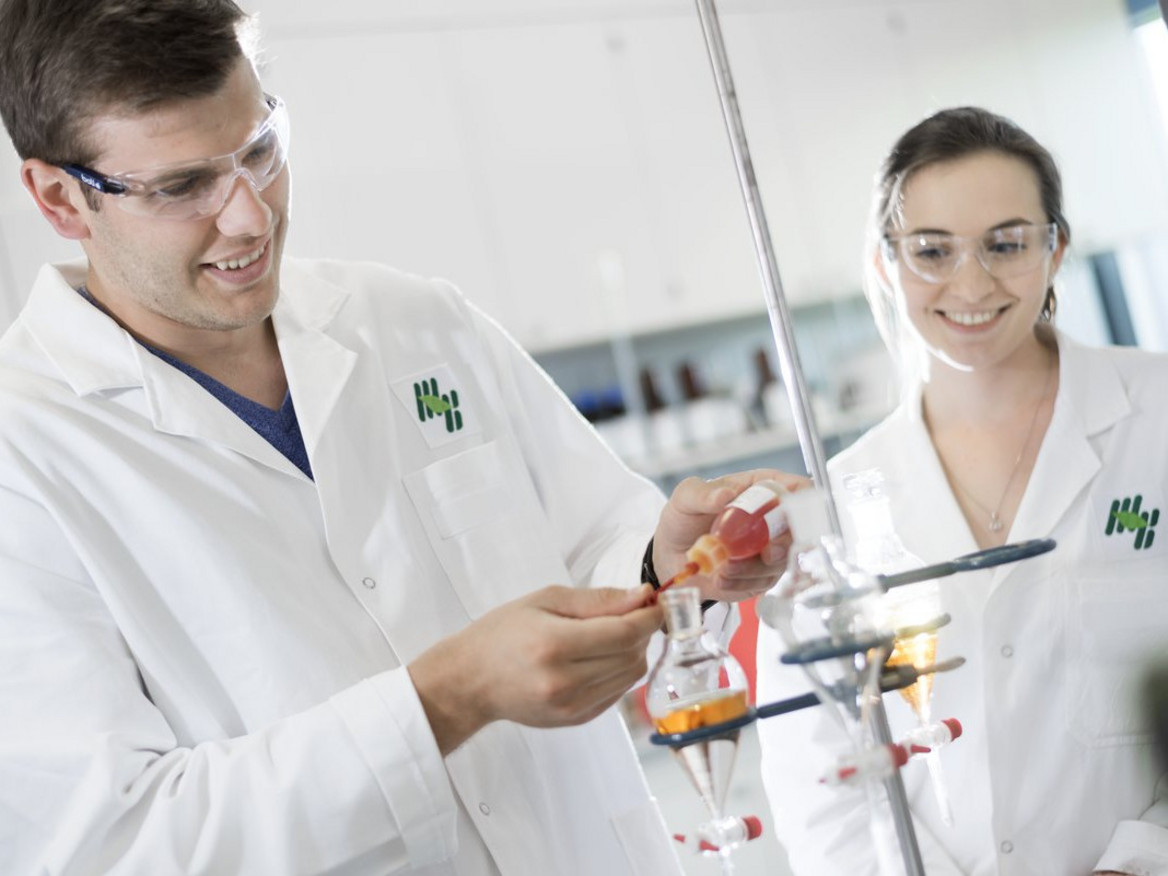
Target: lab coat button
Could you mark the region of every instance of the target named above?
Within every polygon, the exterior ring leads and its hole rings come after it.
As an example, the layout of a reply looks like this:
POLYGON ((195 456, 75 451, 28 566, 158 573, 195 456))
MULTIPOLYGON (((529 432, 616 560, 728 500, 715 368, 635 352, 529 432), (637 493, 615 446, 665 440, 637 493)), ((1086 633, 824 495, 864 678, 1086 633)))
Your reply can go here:
POLYGON ((377 586, 377 582, 370 577, 366 577, 362 580, 362 584, 368 589, 372 590, 377 586))
POLYGON ((1003 645, 1000 652, 1003 657, 1008 659, 1013 656, 1014 650, 1011 645, 1003 645))
POLYGON ((481 813, 485 816, 489 816, 491 812, 489 805, 484 802, 479 804, 479 809, 481 813))
POLYGON ((1000 844, 1000 849, 1003 854, 1010 854, 1013 850, 1014 846, 1008 839, 1000 844))

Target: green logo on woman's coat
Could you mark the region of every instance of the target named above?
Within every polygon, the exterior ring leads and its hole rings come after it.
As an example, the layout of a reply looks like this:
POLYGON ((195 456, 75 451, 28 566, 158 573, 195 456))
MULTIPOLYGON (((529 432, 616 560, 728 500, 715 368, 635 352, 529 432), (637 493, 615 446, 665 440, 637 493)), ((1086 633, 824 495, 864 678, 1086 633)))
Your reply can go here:
POLYGON ((1122 534, 1126 532, 1135 532, 1134 548, 1137 550, 1150 548, 1154 540, 1154 528, 1158 522, 1159 509, 1145 510, 1141 511, 1142 495, 1137 495, 1133 498, 1116 499, 1112 501, 1106 524, 1105 535, 1122 534))

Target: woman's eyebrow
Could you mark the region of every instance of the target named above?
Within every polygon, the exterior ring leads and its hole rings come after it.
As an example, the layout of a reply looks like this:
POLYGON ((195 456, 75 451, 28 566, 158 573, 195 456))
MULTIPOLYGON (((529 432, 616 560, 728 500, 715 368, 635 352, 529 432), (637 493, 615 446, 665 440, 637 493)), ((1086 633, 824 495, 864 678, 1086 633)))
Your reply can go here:
POLYGON ((1020 217, 1015 217, 1000 223, 987 230, 989 231, 993 231, 1020 225, 1034 225, 1035 223, 1031 220, 1020 217))
MULTIPOLYGON (((1020 217, 1015 217, 999 223, 987 229, 985 233, 1021 225, 1033 226, 1035 223, 1031 220, 1020 217)), ((954 233, 946 229, 930 228, 917 228, 900 233, 908 235, 941 234, 951 234, 954 233)))

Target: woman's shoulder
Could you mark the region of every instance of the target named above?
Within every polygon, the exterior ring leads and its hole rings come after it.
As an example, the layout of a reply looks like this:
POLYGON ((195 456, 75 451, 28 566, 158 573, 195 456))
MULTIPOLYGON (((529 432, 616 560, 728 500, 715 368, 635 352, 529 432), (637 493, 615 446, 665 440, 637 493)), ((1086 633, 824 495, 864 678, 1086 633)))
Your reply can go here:
POLYGON ((1071 354, 1089 361, 1107 361, 1115 363, 1119 367, 1142 369, 1155 369, 1161 371, 1168 370, 1168 352, 1150 350, 1134 346, 1102 345, 1091 345, 1075 339, 1059 331, 1058 336, 1058 343, 1061 352, 1071 354))
POLYGON ((890 458, 895 459, 903 452, 909 434, 914 427, 913 418, 909 416, 906 403, 902 403, 881 421, 869 429, 854 442, 831 458, 828 464, 829 472, 837 477, 847 473, 879 465, 885 465, 890 458))
POLYGON ((1110 372, 1116 375, 1129 393, 1137 395, 1147 392, 1163 393, 1168 379, 1168 352, 1153 351, 1134 347, 1108 346, 1087 346, 1063 339, 1061 347, 1081 361, 1075 373, 1089 376, 1094 382, 1110 372))
POLYGON ((1168 415, 1168 407, 1163 404, 1165 389, 1168 385, 1168 353, 1145 350, 1131 347, 1103 346, 1087 346, 1060 336, 1060 354, 1066 358, 1060 370, 1064 386, 1060 388, 1060 396, 1065 392, 1088 434, 1092 434, 1123 419, 1139 432, 1154 424, 1153 432, 1158 429, 1168 415))

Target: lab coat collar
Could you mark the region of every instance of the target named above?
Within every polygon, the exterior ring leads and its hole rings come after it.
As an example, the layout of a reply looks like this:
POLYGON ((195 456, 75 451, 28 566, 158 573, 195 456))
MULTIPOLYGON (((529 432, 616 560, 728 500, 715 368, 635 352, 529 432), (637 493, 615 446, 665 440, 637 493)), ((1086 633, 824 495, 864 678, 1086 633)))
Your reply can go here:
POLYGON ((28 300, 19 318, 74 392, 81 396, 108 390, 139 386, 143 383, 136 341, 110 317, 76 292, 86 281, 88 267, 85 259, 57 265, 44 265, 39 272, 28 300))
MULTIPOLYGON (((75 393, 81 396, 120 389, 143 388, 153 425, 160 431, 218 442, 269 466, 303 477, 296 467, 236 415, 225 416, 224 405, 181 372, 151 354, 111 318, 76 292, 88 276, 86 260, 42 268, 20 319, 75 393)), ((282 270, 281 293, 272 317, 304 441, 310 457, 355 363, 356 354, 324 333, 347 299, 347 292, 298 268, 294 262, 285 262, 282 270)))
MULTIPOLYGON (((107 390, 143 385, 140 344, 111 318, 76 292, 87 280, 88 266, 85 258, 41 268, 20 318, 74 391, 80 395, 107 390)), ((273 316, 278 338, 282 341, 299 334, 323 331, 339 312, 348 297, 347 292, 306 272, 293 260, 283 262, 281 292, 273 316)))
MULTIPOLYGON (((1132 405, 1115 363, 1108 357, 1100 355, 1059 333, 1059 386, 1052 418, 1007 541, 1012 542, 1049 537, 1103 465, 1090 440, 1132 413, 1132 405)), ((917 489, 901 491, 894 503, 895 519, 907 521, 903 533, 927 533, 927 539, 912 545, 906 537, 906 548, 925 559, 938 560, 957 556, 979 549, 949 485, 922 418, 920 385, 907 395, 898 413, 909 424, 906 437, 911 446, 896 448, 905 463, 904 483, 917 485, 917 489)), ((996 568, 993 577, 995 586, 1018 566, 1009 565, 996 568)))
POLYGON ((1117 367, 1109 357, 1099 355, 1059 333, 1059 386, 1052 417, 1010 534, 1011 541, 1048 537, 1102 467, 1102 462, 1090 440, 1131 414, 1132 405, 1117 367))
POLYGON ((324 331, 348 300, 348 292, 322 278, 305 271, 293 261, 285 261, 282 271, 281 294, 272 316, 291 395, 294 400, 302 436, 308 455, 312 458, 331 414, 356 364, 357 354, 324 331))

